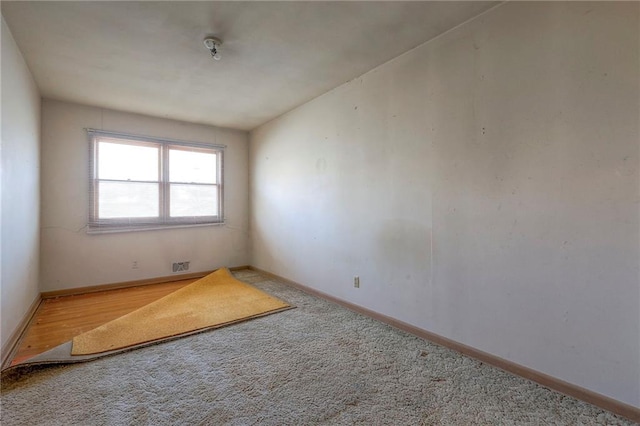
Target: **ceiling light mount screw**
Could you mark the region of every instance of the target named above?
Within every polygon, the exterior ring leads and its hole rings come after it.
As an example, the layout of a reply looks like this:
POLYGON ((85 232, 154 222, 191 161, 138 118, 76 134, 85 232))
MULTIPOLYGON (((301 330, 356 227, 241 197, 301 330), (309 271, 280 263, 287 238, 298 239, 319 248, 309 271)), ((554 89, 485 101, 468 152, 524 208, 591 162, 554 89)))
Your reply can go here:
POLYGON ((204 39, 204 43, 205 47, 209 50, 212 57, 216 60, 221 60, 220 49, 223 41, 216 37, 209 36, 204 39))

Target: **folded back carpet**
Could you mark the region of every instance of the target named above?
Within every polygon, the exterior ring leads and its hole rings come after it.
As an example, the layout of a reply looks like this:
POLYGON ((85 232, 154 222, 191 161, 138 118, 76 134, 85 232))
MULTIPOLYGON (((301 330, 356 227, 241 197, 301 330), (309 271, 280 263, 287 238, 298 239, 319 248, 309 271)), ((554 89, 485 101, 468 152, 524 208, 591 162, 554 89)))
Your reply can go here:
POLYGON ((191 284, 137 310, 77 336, 73 340, 13 366, 54 363, 68 363, 84 361, 192 334, 285 310, 293 306, 233 277, 227 268, 222 268, 191 284))

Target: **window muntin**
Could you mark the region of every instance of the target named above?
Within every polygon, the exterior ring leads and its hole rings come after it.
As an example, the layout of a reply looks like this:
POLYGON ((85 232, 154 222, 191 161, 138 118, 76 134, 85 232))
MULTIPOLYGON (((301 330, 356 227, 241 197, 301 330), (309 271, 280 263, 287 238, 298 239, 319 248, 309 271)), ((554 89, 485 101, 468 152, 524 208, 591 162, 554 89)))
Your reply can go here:
POLYGON ((223 189, 222 182, 223 146, 200 144, 135 136, 92 130, 88 130, 91 144, 90 173, 90 209, 89 232, 111 232, 150 229, 175 226, 185 226, 223 223, 223 189))

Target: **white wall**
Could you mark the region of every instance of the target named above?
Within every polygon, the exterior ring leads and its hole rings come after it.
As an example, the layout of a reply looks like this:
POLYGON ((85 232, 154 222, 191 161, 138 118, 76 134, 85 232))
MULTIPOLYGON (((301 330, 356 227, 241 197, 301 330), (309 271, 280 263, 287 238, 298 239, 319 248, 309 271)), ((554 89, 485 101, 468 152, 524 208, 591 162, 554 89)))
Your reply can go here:
POLYGON ((635 3, 509 2, 251 132, 252 265, 454 340, 633 405, 640 407, 640 242, 639 105, 639 3, 635 3), (361 289, 352 288, 355 275, 360 276, 361 289))
POLYGON ((248 265, 248 136, 246 132, 187 123, 44 99, 42 111, 42 178, 41 291, 47 291, 119 282, 172 275, 171 264, 177 261, 191 261, 189 272, 205 271, 224 266, 248 265), (224 170, 226 225, 109 234, 91 235, 86 233, 88 214, 88 151, 89 145, 84 128, 91 128, 190 141, 226 144, 224 170), (134 261, 139 265, 137 269, 131 268, 134 261))
POLYGON ((40 96, 34 81, 6 23, 2 17, 1 28, 1 193, 0 261, 1 336, 1 344, 3 349, 34 301, 38 298, 39 226, 40 191, 39 187, 40 169, 40 96))

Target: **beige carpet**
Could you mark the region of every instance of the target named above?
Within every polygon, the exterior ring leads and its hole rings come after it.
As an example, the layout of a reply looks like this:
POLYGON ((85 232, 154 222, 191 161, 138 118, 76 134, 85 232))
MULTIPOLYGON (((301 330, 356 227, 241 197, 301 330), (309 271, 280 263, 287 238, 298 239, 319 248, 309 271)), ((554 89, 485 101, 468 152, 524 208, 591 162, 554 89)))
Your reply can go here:
POLYGON ((121 349, 180 335, 198 330, 218 327, 289 308, 290 305, 234 278, 227 269, 223 268, 193 283, 131 313, 77 336, 73 340, 71 355, 88 355, 121 349))

